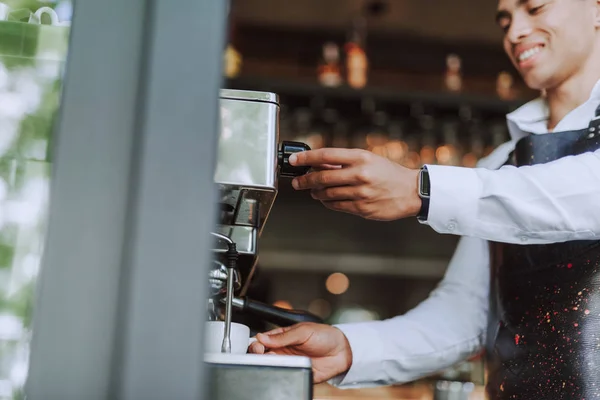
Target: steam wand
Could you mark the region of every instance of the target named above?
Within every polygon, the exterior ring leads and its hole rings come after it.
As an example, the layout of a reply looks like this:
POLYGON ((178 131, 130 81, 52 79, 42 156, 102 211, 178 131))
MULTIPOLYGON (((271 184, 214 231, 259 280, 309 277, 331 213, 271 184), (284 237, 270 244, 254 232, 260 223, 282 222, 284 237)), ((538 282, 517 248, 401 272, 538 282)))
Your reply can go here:
POLYGON ((225 241, 228 245, 228 249, 226 253, 227 263, 227 289, 226 296, 225 319, 224 336, 221 349, 221 353, 231 353, 231 332, 232 309, 234 285, 234 274, 239 254, 236 248, 236 244, 228 237, 219 233, 211 232, 211 234, 225 241))

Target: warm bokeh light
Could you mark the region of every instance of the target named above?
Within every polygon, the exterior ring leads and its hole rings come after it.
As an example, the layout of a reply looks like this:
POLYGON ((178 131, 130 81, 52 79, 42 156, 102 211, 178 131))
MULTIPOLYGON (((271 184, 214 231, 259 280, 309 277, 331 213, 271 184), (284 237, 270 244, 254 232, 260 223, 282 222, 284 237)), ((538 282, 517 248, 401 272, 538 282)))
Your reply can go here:
POLYGON ((408 168, 410 168, 415 169, 419 167, 421 163, 421 159, 418 153, 416 152, 410 152, 404 160, 402 164, 408 168))
POLYGON ((391 160, 395 162, 401 162, 407 152, 408 148, 407 144, 401 141, 393 140, 386 144, 387 153, 387 157, 391 160))
POLYGON ((472 168, 476 167, 478 160, 478 158, 473 153, 469 153, 465 155, 464 156, 462 160, 462 165, 465 167, 472 168))
POLYGON ((279 300, 272 304, 274 305, 274 306, 289 310, 293 309, 291 303, 285 300, 279 300))
POLYGON ((387 150, 385 146, 375 146, 371 148, 370 147, 370 151, 380 156, 388 158, 387 157, 387 150))
POLYGON ((449 146, 448 145, 444 145, 437 148, 436 153, 436 157, 439 163, 442 164, 447 164, 450 162, 451 156, 451 150, 449 146))
POLYGON ((422 163, 425 164, 434 164, 435 162, 435 149, 430 146, 423 146, 421 149, 420 154, 420 158, 422 163))
POLYGON ((386 144, 388 140, 386 136, 382 134, 378 133, 369 133, 366 137, 366 142, 369 147, 373 147, 382 146, 386 144))
POLYGON ((323 135, 319 134, 312 134, 305 139, 305 143, 311 147, 311 149, 319 149, 324 147, 325 145, 325 141, 323 135))
POLYGON ((349 287, 349 278, 345 274, 341 273, 333 273, 327 278, 326 283, 326 287, 329 292, 333 294, 338 295, 345 293, 349 287))

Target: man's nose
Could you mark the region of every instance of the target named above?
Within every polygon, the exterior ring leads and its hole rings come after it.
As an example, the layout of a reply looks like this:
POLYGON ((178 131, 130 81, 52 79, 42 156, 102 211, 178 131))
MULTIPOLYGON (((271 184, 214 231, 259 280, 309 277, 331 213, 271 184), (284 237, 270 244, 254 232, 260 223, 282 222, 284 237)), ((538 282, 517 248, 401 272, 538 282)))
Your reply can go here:
POLYGON ((512 43, 518 43, 531 34, 533 29, 530 18, 526 13, 522 12, 515 12, 512 17, 511 25, 507 33, 508 40, 512 43))

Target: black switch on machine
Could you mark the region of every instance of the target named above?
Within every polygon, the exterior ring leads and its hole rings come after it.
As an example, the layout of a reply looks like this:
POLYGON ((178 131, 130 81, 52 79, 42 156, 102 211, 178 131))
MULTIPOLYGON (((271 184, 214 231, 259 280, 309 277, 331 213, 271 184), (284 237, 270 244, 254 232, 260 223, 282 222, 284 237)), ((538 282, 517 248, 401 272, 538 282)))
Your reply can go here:
POLYGON ((285 177, 292 178, 306 174, 311 167, 305 166, 296 167, 289 164, 289 157, 295 153, 311 150, 311 148, 306 144, 299 142, 283 141, 278 152, 278 162, 280 169, 280 176, 285 177))

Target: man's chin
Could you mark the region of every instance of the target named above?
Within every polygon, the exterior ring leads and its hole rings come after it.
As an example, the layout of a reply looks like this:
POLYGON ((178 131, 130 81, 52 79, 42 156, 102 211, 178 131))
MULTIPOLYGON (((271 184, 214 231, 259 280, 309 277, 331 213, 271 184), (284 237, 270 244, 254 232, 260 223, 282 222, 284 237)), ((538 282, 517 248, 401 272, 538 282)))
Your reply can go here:
POLYGON ((547 74, 543 74, 536 71, 529 71, 525 73, 522 73, 522 77, 527 87, 533 90, 540 91, 546 89, 550 86, 550 78, 547 74))

